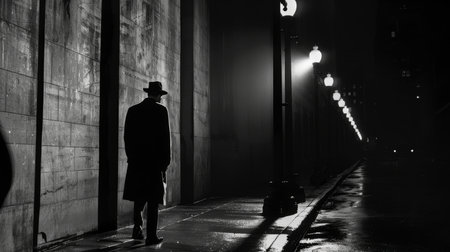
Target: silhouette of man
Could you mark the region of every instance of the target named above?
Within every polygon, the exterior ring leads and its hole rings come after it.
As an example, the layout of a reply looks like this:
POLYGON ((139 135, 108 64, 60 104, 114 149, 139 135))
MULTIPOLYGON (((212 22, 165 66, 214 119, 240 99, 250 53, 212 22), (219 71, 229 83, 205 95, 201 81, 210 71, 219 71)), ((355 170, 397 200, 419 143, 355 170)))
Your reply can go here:
POLYGON ((144 239, 142 228, 143 224, 142 214, 145 204, 147 204, 147 236, 145 242, 146 245, 158 244, 164 239, 157 237, 158 205, 163 203, 164 191, 163 181, 165 181, 165 173, 170 162, 170 138, 167 109, 160 104, 161 96, 168 93, 162 89, 161 82, 149 82, 148 87, 143 90, 148 93, 148 97, 140 103, 129 108, 126 116, 124 133, 125 149, 128 162, 128 166, 125 183, 123 199, 127 200, 134 201, 134 226, 132 236, 133 239, 144 239))
POLYGON ((11 160, 8 149, 6 143, 3 138, 1 131, 0 132, 0 207, 2 206, 5 199, 10 189, 12 182, 12 167, 11 160))

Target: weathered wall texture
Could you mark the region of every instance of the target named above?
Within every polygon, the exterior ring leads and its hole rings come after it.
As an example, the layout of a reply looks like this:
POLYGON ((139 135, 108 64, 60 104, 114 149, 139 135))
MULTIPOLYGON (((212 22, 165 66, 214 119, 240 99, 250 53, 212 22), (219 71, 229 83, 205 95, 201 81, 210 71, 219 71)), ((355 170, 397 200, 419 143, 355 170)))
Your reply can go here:
POLYGON ((162 1, 148 0, 121 0, 120 72, 119 125, 120 129, 119 140, 119 191, 118 195, 119 209, 119 224, 132 222, 132 202, 122 200, 123 189, 127 166, 126 157, 123 141, 123 129, 126 113, 129 107, 142 101, 147 95, 142 89, 148 85, 148 81, 160 80, 163 84, 163 89, 167 90, 169 94, 163 97, 162 103, 168 110, 171 135, 172 158, 167 173, 167 191, 166 198, 169 206, 180 202, 180 95, 180 0, 166 0, 162 1))
MULTIPOLYGON (((44 99, 42 148, 41 195, 39 222, 39 232, 45 233, 49 241, 69 235, 88 232, 97 229, 99 164, 100 58, 101 0, 47 0, 44 66, 44 99)), ((5 251, 28 251, 32 249, 35 145, 36 123, 36 101, 38 1, 20 0, 1 0, 0 5, 0 119, 1 127, 13 157, 16 178, 4 206, 0 211, 0 243, 5 251)), ((150 80, 160 80, 169 94, 161 102, 168 108, 171 133, 172 159, 168 172, 166 198, 169 206, 180 203, 180 0, 121 0, 119 134, 119 164, 118 221, 120 225, 131 222, 132 204, 121 199, 127 166, 123 140, 123 127, 126 114, 129 107, 142 101, 147 96, 143 89, 150 80)), ((209 14, 207 0, 195 1, 194 56, 194 150, 195 200, 211 194, 209 102, 210 96, 209 75, 209 14)), ((45 241, 39 236, 38 244, 45 241)))
POLYGON ((194 91, 193 95, 194 107, 194 159, 194 200, 198 200, 207 197, 211 192, 211 178, 210 155, 210 109, 209 103, 210 94, 209 49, 209 21, 208 0, 194 1, 194 34, 193 38, 194 42, 194 91))
POLYGON ((14 0, 1 0, 0 5, 0 127, 7 143, 13 160, 14 174, 13 185, 3 206, 0 210, 0 251, 30 251, 32 247, 34 180, 35 142, 36 122, 36 89, 37 67, 37 42, 38 32, 37 23, 38 1, 14 0))
MULTIPOLYGON (((68 1, 54 0, 48 0, 46 8, 46 27, 44 81, 44 113, 42 147, 41 202, 39 221, 39 232, 45 232, 48 240, 52 240, 73 234, 90 231, 96 229, 97 225, 99 150, 99 107, 100 45, 101 1, 89 0, 72 0, 68 1)), ((40 238, 39 243, 44 242, 40 238)))

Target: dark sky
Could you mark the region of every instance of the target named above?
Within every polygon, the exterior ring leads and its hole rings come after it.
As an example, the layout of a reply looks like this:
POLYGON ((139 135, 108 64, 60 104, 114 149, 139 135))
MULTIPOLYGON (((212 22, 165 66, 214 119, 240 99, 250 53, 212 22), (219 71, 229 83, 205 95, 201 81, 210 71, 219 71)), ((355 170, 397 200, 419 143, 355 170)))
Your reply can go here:
POLYGON ((339 74, 343 79, 347 88, 360 85, 364 86, 363 93, 357 98, 364 102, 357 107, 360 117, 364 118, 364 129, 370 137, 380 139, 383 146, 402 146, 426 148, 431 148, 438 135, 443 136, 435 131, 444 130, 448 116, 448 109, 437 116, 436 112, 443 109, 450 100, 450 92, 446 74, 449 68, 448 59, 448 41, 449 27, 445 19, 447 7, 442 4, 430 4, 423 1, 380 0, 360 1, 336 1, 336 41, 338 57, 337 67, 339 74))

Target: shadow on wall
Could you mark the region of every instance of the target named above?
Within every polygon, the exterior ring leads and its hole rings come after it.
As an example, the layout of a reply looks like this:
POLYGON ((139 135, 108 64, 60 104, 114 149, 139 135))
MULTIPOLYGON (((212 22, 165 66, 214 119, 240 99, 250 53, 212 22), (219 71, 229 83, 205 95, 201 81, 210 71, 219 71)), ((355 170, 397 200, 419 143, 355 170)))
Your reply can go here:
POLYGON ((2 206, 5 199, 10 189, 12 182, 12 173, 13 175, 11 160, 7 146, 2 134, 0 130, 0 175, 1 173, 0 180, 0 207, 2 206))

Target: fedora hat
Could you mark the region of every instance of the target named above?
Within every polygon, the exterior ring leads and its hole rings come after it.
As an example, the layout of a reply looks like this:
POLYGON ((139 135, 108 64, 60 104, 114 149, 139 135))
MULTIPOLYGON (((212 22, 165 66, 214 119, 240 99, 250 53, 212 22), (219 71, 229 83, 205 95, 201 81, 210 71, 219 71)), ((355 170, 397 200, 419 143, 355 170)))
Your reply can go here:
POLYGON ((161 82, 157 81, 152 81, 148 83, 148 88, 143 88, 144 91, 150 94, 157 94, 166 95, 167 93, 168 92, 164 90, 163 91, 161 82))

